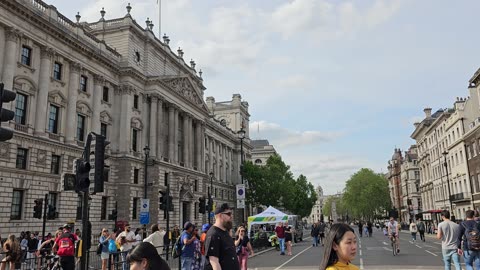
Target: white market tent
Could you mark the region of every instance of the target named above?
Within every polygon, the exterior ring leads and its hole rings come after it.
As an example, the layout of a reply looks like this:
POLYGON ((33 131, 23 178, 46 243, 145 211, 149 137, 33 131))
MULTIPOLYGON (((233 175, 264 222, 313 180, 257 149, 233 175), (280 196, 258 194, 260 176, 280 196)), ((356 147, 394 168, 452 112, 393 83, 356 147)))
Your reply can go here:
POLYGON ((275 224, 280 222, 284 222, 288 221, 288 215, 271 206, 270 206, 264 211, 256 215, 248 217, 248 232, 252 231, 251 230, 251 226, 255 224, 275 224))

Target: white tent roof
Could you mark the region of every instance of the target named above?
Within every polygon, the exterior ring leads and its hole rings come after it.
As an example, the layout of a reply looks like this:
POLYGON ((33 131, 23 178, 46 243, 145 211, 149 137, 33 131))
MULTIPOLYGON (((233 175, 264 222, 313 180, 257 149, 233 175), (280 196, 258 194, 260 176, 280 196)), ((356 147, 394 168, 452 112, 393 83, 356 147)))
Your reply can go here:
POLYGON ((264 211, 256 215, 248 217, 248 231, 250 231, 253 224, 275 224, 280 222, 284 222, 288 221, 288 215, 271 206, 270 206, 264 211))

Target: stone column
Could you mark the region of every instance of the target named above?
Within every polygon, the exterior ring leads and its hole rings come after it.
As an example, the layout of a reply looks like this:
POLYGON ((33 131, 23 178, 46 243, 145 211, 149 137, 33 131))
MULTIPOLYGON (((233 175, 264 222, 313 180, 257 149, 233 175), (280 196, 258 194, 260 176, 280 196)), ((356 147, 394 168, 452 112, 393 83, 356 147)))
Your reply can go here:
POLYGON ((47 111, 48 98, 48 94, 50 87, 50 77, 51 73, 52 63, 51 59, 54 53, 53 49, 45 47, 41 47, 41 59, 39 75, 39 86, 37 98, 36 109, 35 125, 34 126, 35 130, 35 134, 41 136, 45 136, 47 111))
POLYGON ((148 98, 146 94, 144 92, 142 95, 142 105, 141 112, 142 120, 144 127, 142 131, 142 142, 146 145, 148 144, 149 140, 149 136, 150 136, 149 132, 150 125, 146 123, 149 123, 149 119, 150 113, 148 103, 148 98))
MULTIPOLYGON (((19 37, 20 33, 19 31, 13 28, 7 28, 5 32, 5 36, 6 42, 4 59, 2 76, 2 80, 1 80, 4 84, 5 89, 9 90, 13 90, 13 82, 16 68, 16 64, 17 48, 17 41, 19 37)), ((6 103, 4 108, 9 109, 13 108, 13 102, 9 103, 6 103)))
POLYGON ((105 82, 105 78, 103 76, 94 74, 96 75, 93 76, 94 80, 94 89, 92 97, 93 112, 91 122, 91 131, 100 134, 101 124, 100 120, 101 106, 102 94, 103 86, 105 82))
POLYGON ((120 110, 120 114, 119 119, 121 119, 120 123, 119 136, 119 148, 120 152, 125 153, 130 153, 131 145, 132 140, 131 139, 132 130, 131 123, 131 109, 133 105, 133 100, 132 95, 133 91, 133 87, 129 85, 121 85, 117 91, 120 96, 120 105, 119 103, 120 110))
POLYGON ((232 175, 231 170, 233 165, 232 164, 231 158, 232 154, 232 149, 230 148, 228 148, 227 155, 227 159, 229 166, 227 173, 227 177, 228 181, 227 182, 231 184, 233 183, 232 179, 232 175))
POLYGON ((216 158, 217 162, 216 170, 217 174, 216 177, 220 183, 221 176, 220 165, 221 163, 220 156, 221 142, 218 142, 216 145, 216 158))
POLYGON ((185 113, 184 112, 183 123, 183 162, 186 168, 187 166, 188 168, 189 142, 189 127, 188 129, 189 116, 185 113))
POLYGON ((179 110, 175 108, 174 115, 174 162, 175 164, 179 164, 179 153, 178 144, 179 136, 178 132, 179 126, 179 110))
POLYGON ((196 142, 195 146, 196 150, 195 156, 196 162, 196 166, 198 171, 203 171, 202 168, 202 158, 201 160, 202 154, 202 145, 204 145, 204 140, 202 140, 201 131, 202 129, 201 124, 198 120, 196 123, 196 127, 195 131, 196 135, 196 142))
POLYGON ((149 145, 151 156, 154 157, 158 156, 157 153, 157 119, 158 97, 156 96, 151 96, 150 99, 150 136, 148 145, 149 145))
POLYGON ((227 147, 225 144, 222 148, 223 160, 223 172, 222 172, 224 176, 224 182, 227 183, 228 183, 227 176, 227 147))
POLYGON ((77 110, 76 106, 78 95, 79 78, 80 74, 81 66, 78 62, 70 62, 70 73, 68 91, 67 111, 66 132, 66 142, 70 144, 76 144, 75 142, 77 118, 77 110))
POLYGON ((163 103, 161 98, 158 98, 158 104, 157 102, 158 107, 156 116, 157 128, 157 157, 159 157, 159 158, 163 156, 163 152, 164 132, 162 124, 163 124, 163 116, 164 118, 163 111, 163 103))
POLYGON ((207 173, 213 172, 214 164, 213 150, 214 144, 214 139, 211 137, 208 138, 209 144, 209 160, 210 160, 209 164, 209 168, 206 168, 207 172, 206 170, 207 173))
POLYGON ((174 118, 175 116, 174 107, 170 105, 168 109, 169 109, 169 117, 168 136, 169 146, 168 153, 168 157, 171 163, 173 163, 175 159, 174 158, 174 152, 175 154, 174 147, 174 127, 175 129, 174 118))
POLYGON ((190 117, 189 120, 189 162, 190 168, 193 168, 195 163, 195 150, 194 146, 195 140, 194 126, 193 125, 194 121, 193 117, 190 117))

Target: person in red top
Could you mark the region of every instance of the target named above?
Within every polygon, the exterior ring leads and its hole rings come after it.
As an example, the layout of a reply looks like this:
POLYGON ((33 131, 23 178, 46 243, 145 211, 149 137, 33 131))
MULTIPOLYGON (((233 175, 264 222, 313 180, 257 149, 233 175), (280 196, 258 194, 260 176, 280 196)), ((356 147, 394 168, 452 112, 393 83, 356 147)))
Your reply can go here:
POLYGON ((282 222, 280 222, 275 229, 275 232, 278 239, 279 239, 280 249, 281 252, 280 255, 285 255, 285 229, 282 222))
POLYGON ((65 224, 63 227, 63 233, 56 239, 54 244, 53 249, 57 248, 57 254, 60 258, 60 263, 63 270, 75 270, 75 261, 74 257, 75 253, 75 242, 78 241, 78 237, 70 232, 71 228, 69 224, 65 224))

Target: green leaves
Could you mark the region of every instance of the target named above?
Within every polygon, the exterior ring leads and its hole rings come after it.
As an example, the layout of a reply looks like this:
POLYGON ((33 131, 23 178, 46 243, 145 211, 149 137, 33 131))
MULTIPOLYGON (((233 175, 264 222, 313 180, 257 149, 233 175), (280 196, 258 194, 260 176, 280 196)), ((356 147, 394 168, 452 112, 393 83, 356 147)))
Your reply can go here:
POLYGON ((295 180, 293 175, 290 171, 290 167, 284 163, 279 155, 272 155, 267 161, 265 166, 257 166, 249 161, 244 164, 244 178, 248 180, 249 192, 247 192, 247 202, 257 206, 261 205, 277 207, 282 207, 293 214, 299 215, 303 217, 309 215, 314 204, 317 198, 313 185, 309 182, 305 176, 301 175, 295 180))

